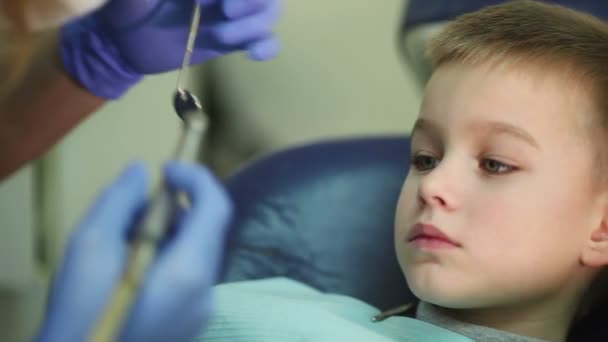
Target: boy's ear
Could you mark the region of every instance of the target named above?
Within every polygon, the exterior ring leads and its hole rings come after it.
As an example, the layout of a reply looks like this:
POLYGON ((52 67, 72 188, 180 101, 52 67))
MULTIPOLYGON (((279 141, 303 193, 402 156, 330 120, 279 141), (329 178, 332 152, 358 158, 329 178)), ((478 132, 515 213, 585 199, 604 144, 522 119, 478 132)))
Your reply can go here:
POLYGON ((603 213, 600 224, 595 228, 588 237, 581 256, 581 263, 586 266, 595 268, 599 268, 608 265, 608 206, 606 206, 603 213))

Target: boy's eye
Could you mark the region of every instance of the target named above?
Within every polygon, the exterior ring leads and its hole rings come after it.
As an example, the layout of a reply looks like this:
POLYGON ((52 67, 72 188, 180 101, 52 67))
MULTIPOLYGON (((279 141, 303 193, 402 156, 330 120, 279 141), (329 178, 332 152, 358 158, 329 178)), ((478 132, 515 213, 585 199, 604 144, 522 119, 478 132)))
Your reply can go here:
POLYGON ((427 171, 432 169, 436 167, 438 163, 438 159, 432 156, 423 154, 419 154, 415 155, 412 161, 412 165, 419 171, 427 171))
POLYGON ((512 171, 516 168, 512 166, 493 159, 486 159, 488 158, 481 160, 481 167, 487 172, 491 174, 504 174, 512 171))

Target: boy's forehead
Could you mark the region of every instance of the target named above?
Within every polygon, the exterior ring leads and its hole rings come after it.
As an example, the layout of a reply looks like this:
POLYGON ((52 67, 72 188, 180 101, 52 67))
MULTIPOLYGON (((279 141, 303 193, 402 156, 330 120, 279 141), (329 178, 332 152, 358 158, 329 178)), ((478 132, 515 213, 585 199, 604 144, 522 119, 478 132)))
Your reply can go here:
POLYGON ((541 132, 559 134, 573 132, 573 128, 583 128, 588 133, 589 120, 596 110, 588 90, 581 81, 576 81, 555 71, 542 70, 538 67, 512 64, 491 64, 469 65, 461 63, 448 63, 439 67, 433 74, 427 86, 419 117, 441 122, 446 125, 473 125, 477 122, 496 122, 523 128, 537 134, 541 132))

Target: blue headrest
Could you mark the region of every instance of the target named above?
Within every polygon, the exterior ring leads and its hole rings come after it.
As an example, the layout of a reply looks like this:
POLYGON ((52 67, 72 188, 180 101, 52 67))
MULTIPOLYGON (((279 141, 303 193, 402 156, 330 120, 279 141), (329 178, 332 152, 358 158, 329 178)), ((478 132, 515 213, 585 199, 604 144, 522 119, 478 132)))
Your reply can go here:
POLYGON ((402 183, 408 171, 410 147, 407 137, 381 137, 325 142, 287 150, 258 161, 237 173, 227 181, 227 187, 236 204, 236 219, 229 239, 223 282, 279 276, 285 276, 304 282, 324 291, 354 296, 383 309, 409 302, 413 299, 395 257, 393 238, 394 211, 402 183))
MULTIPOLYGON (((462 0, 458 1, 450 0, 409 0, 407 6, 405 6, 405 14, 403 18, 401 30, 403 32, 412 27, 422 24, 449 20, 466 13, 474 11, 487 6, 509 1, 507 0, 462 0)), ((590 0, 547 0, 546 2, 560 5, 589 13, 603 19, 608 19, 608 2, 604 1, 590 0)))

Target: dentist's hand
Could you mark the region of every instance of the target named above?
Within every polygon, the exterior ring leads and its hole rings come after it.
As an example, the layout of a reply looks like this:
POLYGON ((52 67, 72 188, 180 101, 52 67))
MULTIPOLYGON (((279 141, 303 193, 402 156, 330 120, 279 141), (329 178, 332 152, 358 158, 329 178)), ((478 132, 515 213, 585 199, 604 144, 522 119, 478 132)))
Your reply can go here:
MULTIPOLYGON (((191 208, 182 214, 176 225, 174 234, 164 246, 152 265, 121 335, 121 341, 180 341, 193 339, 204 329, 212 308, 211 288, 215 283, 222 256, 225 235, 231 214, 232 206, 225 191, 208 170, 195 165, 171 163, 164 169, 167 182, 173 189, 186 192, 191 201, 191 208)), ((38 337, 38 341, 84 341, 90 333, 111 295, 115 285, 120 277, 127 258, 127 237, 134 223, 145 208, 146 200, 147 175, 142 165, 134 164, 127 169, 100 197, 76 229, 67 245, 62 266, 55 277, 44 322, 38 337)))
POLYGON ((202 7, 199 33, 192 60, 193 64, 202 63, 212 58, 236 51, 246 51, 253 60, 263 60, 271 58, 278 53, 278 43, 273 35, 272 30, 281 13, 281 0, 109 0, 105 6, 91 14, 68 24, 63 28, 61 39, 62 57, 66 70, 87 89, 95 95, 109 99, 118 98, 140 79, 142 75, 158 73, 176 69, 181 66, 186 44, 194 1, 199 2, 202 7))

